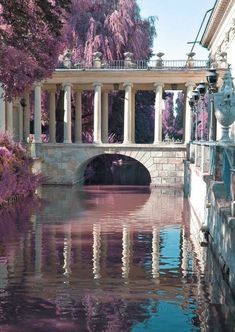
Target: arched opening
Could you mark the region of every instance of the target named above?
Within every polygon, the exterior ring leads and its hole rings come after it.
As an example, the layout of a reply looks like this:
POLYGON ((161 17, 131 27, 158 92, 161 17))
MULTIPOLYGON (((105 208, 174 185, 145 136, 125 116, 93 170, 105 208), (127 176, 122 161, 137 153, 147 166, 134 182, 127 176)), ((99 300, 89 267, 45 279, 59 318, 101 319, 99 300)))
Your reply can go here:
POLYGON ((83 176, 84 179, 83 184, 86 185, 127 185, 148 186, 150 185, 151 179, 149 172, 141 163, 134 159, 130 157, 118 154, 103 154, 94 158, 86 165, 83 176))

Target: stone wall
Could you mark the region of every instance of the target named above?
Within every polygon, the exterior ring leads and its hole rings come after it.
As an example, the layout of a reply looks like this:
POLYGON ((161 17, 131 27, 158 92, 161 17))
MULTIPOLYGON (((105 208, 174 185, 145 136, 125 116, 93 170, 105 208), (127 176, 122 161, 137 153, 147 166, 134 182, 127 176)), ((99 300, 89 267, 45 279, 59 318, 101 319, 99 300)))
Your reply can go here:
POLYGON ((149 171, 151 179, 151 186, 157 186, 183 187, 183 161, 186 156, 186 149, 185 145, 177 144, 173 145, 169 144, 156 145, 150 144, 141 145, 133 144, 128 145, 116 144, 104 144, 100 145, 88 144, 31 144, 31 153, 34 158, 37 158, 37 170, 41 170, 44 175, 48 177, 48 183, 53 184, 65 184, 82 183, 86 166, 91 160, 97 156, 104 154, 118 154, 130 157, 140 162, 149 171))
MULTIPOLYGON (((191 230, 193 234, 194 241, 202 245, 208 244, 216 258, 224 278, 228 283, 232 291, 235 293, 235 224, 235 218, 231 216, 231 201, 225 189, 224 183, 219 179, 215 179, 214 175, 203 172, 196 164, 189 162, 185 162, 185 185, 184 189, 185 195, 189 198, 190 208, 190 218, 191 230)), ((216 164, 217 169, 222 165, 216 164)), ((215 174, 219 174, 218 170, 215 170, 215 174)), ((220 149, 217 150, 221 153, 220 149)))

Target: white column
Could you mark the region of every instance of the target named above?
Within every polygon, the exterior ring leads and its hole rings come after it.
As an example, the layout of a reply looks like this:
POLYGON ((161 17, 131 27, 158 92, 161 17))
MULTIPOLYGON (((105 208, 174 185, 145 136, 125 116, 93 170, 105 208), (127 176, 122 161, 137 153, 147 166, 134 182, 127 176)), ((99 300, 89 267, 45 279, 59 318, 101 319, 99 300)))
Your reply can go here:
POLYGON ((220 140, 222 136, 222 127, 220 123, 219 123, 217 119, 216 124, 216 140, 220 140))
POLYGON ((41 83, 37 83, 35 84, 34 93, 35 93, 34 100, 34 140, 35 143, 40 143, 42 142, 41 137, 42 130, 41 127, 41 112, 42 114, 41 105, 41 88, 42 84, 41 83))
POLYGON ((25 99, 26 105, 24 110, 23 119, 23 133, 24 139, 27 143, 30 133, 30 96, 28 92, 24 97, 25 99))
POLYGON ((64 142, 62 143, 72 143, 71 134, 71 92, 72 84, 68 83, 66 83, 63 85, 64 91, 64 142))
POLYGON ((75 143, 82 143, 82 91, 78 90, 77 89, 75 96, 75 143))
POLYGON ((48 91, 49 93, 49 135, 50 143, 56 143, 56 109, 55 94, 56 90, 54 89, 48 91))
POLYGON ((124 136, 123 143, 126 144, 132 143, 132 88, 133 84, 129 82, 127 82, 123 85, 125 89, 124 114, 124 136))
POLYGON ((98 144, 101 143, 101 92, 102 84, 100 83, 95 83, 93 84, 94 90, 94 138, 93 142, 98 144))
POLYGON ((23 112, 21 104, 19 98, 17 101, 17 108, 19 119, 19 141, 22 142, 23 142, 23 119, 24 121, 23 116, 23 112))
POLYGON ((102 121, 101 130, 102 142, 104 143, 108 143, 108 99, 109 95, 108 91, 106 91, 102 93, 102 121))
POLYGON ((184 141, 185 143, 189 143, 191 139, 192 125, 192 115, 191 108, 188 101, 192 95, 192 92, 195 85, 196 84, 192 82, 188 82, 184 85, 187 87, 186 97, 185 114, 185 122, 184 141))
POLYGON ((13 106, 12 102, 7 102, 6 105, 6 122, 7 126, 6 127, 8 132, 13 133, 13 106))
POLYGON ((135 101, 136 91, 132 91, 132 143, 135 143, 135 101))
POLYGON ((155 90, 155 118, 154 137, 154 144, 159 144, 161 141, 162 143, 162 95, 164 84, 160 82, 154 84, 155 90))
POLYGON ((0 84, 0 132, 3 131, 5 132, 6 127, 6 123, 5 108, 5 101, 2 95, 4 91, 2 87, 1 86, 0 84))

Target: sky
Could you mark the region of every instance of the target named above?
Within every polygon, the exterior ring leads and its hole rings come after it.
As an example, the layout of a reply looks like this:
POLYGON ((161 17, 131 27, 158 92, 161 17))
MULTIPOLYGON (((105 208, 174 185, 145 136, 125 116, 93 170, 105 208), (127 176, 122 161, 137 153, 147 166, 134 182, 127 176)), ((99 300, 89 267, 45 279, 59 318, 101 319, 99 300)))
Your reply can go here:
MULTIPOLYGON (((191 44, 187 44, 187 42, 194 42, 205 14, 207 10, 212 9, 216 1, 214 0, 198 0, 194 1, 186 0, 137 0, 138 5, 139 4, 141 16, 144 18, 151 16, 156 16, 157 18, 155 24, 156 26, 157 36, 154 42, 153 53, 161 52, 165 53, 163 59, 168 60, 182 60, 187 58, 187 53, 189 53, 193 45, 191 44)), ((195 58, 197 60, 203 60, 208 58, 208 51, 199 44, 195 44, 194 51, 196 53, 195 58)), ((209 12, 208 14, 199 37, 201 37, 210 14, 209 12)))

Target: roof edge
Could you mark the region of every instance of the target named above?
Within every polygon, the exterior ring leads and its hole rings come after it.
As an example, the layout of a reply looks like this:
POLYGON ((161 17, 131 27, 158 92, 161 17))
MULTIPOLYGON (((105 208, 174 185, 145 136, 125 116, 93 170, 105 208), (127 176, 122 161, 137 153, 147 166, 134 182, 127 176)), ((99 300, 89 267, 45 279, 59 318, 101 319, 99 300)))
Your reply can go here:
POLYGON ((217 0, 212 11, 205 29, 203 34, 201 38, 200 44, 204 47, 208 48, 213 37, 219 25, 223 19, 225 13, 231 2, 230 0, 217 0))

